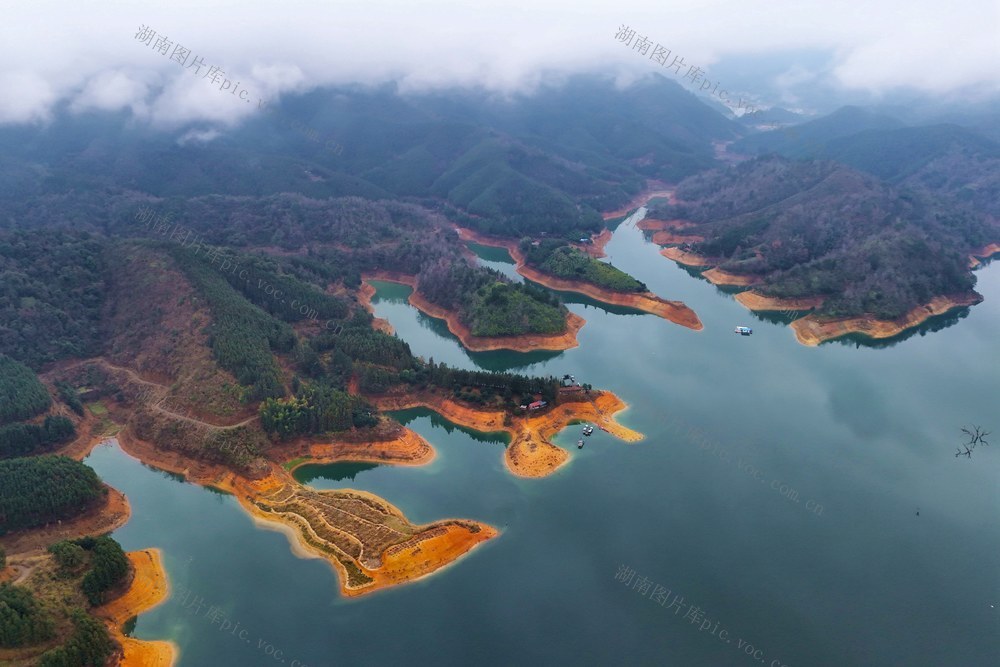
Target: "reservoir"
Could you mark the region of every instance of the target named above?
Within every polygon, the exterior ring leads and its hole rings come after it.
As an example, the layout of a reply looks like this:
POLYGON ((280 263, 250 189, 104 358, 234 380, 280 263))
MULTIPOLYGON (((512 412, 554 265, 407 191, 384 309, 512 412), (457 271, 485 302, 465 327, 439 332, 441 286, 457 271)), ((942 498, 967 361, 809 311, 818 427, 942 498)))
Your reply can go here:
MULTIPOLYGON (((655 317, 565 293, 568 308, 586 319, 577 348, 562 352, 467 352, 443 324, 406 304, 409 287, 377 282, 373 307, 418 354, 449 365, 575 378, 618 394, 630 407, 617 420, 647 437, 627 444, 599 430, 578 450, 579 426, 568 427, 554 441, 571 452, 571 462, 546 479, 516 479, 503 466, 504 435, 463 431, 427 409, 393 413, 436 447, 438 457, 422 468, 346 463, 297 469, 298 481, 319 488, 351 488, 377 493, 416 522, 465 517, 490 523, 502 533, 430 578, 351 600, 339 596, 335 571, 323 560, 298 558, 284 535, 255 524, 233 498, 143 466, 110 443, 97 447, 87 460, 108 484, 127 493, 134 515, 114 536, 127 549, 161 547, 174 596, 136 621, 133 636, 175 641, 181 666, 297 665, 704 665, 708 666, 989 665, 1000 653, 1000 442, 975 449, 971 459, 954 457, 965 427, 975 424, 1000 434, 1000 265, 995 261, 976 272, 985 302, 933 320, 893 341, 843 339, 812 348, 800 345, 782 319, 755 317, 725 292, 663 258, 635 224, 643 209, 617 227, 605 258, 665 298, 682 300, 699 315, 705 330, 694 331, 655 317), (248 632, 241 637, 222 630, 220 615, 248 632), (753 336, 734 335, 736 325, 752 326, 753 336)), ((473 245, 484 264, 515 275, 505 251, 473 245)))

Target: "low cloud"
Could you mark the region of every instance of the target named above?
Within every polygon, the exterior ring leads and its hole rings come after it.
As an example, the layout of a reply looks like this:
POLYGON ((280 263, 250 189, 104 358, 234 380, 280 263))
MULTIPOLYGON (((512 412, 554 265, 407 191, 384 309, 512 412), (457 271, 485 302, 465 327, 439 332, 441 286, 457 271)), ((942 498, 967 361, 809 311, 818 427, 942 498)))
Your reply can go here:
POLYGON ((119 0, 74 5, 58 0, 39 0, 6 8, 0 38, 0 123, 45 122, 62 101, 73 111, 128 109, 162 128, 200 122, 229 127, 255 111, 259 99, 274 100, 282 94, 330 85, 398 83, 404 92, 456 86, 474 86, 506 94, 533 90, 538 84, 573 73, 602 71, 627 80, 660 69, 612 38, 622 23, 705 69, 766 55, 812 48, 834 54, 823 70, 804 69, 792 61, 771 91, 752 91, 749 82, 725 80, 729 88, 774 96, 773 103, 803 98, 815 81, 852 93, 890 94, 900 90, 929 95, 1000 95, 997 5, 991 0, 970 0, 958 11, 935 0, 885 0, 860 12, 847 0, 775 0, 765 6, 740 0, 719 0, 708 5, 694 0, 627 0, 617 3, 595 0, 484 0, 472 6, 446 1, 367 0, 362 3, 248 0, 238 4, 153 0, 141 3, 119 0), (249 91, 243 100, 203 76, 134 37, 144 25, 224 72, 233 85, 249 91))

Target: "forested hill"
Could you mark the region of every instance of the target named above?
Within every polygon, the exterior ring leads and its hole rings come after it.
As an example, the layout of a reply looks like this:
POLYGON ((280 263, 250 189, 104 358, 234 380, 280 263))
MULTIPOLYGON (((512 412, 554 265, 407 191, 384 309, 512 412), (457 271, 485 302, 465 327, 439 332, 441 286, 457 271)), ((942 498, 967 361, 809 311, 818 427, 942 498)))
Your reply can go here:
POLYGON ((749 161, 724 171, 714 171, 685 180, 677 188, 678 205, 653 208, 650 217, 688 220, 698 225, 688 230, 706 238, 687 247, 695 253, 721 259, 720 267, 726 271, 757 276, 763 281, 757 291, 780 297, 828 296, 820 312, 832 316, 871 314, 881 318, 895 318, 938 295, 971 292, 975 280, 968 267, 969 251, 1000 238, 1000 227, 984 217, 943 206, 922 195, 884 185, 875 178, 834 163, 766 157, 749 161))
MULTIPOLYGON (((530 95, 499 98, 474 90, 402 95, 393 88, 322 90, 271 104, 211 142, 198 141, 183 133, 157 133, 118 114, 59 115, 47 128, 0 127, 0 227, 17 223, 16 208, 24 198, 125 187, 164 197, 192 197, 212 195, 264 195, 293 191, 317 199, 354 195, 370 198, 416 197, 455 213, 465 224, 489 233, 514 237, 543 231, 574 238, 601 225, 597 212, 622 206, 650 177, 674 181, 714 165, 711 141, 736 138, 745 129, 709 108, 674 81, 657 75, 621 89, 610 79, 589 77, 541 88, 530 95)), ((85 220, 100 214, 100 206, 65 212, 70 219, 85 220)))
POLYGON ((734 143, 731 150, 753 154, 776 153, 786 157, 833 160, 879 177, 889 183, 927 192, 936 197, 947 199, 950 204, 1000 219, 1000 144, 976 131, 952 124, 905 127, 898 120, 856 108, 846 107, 831 115, 792 127, 755 134, 734 143))

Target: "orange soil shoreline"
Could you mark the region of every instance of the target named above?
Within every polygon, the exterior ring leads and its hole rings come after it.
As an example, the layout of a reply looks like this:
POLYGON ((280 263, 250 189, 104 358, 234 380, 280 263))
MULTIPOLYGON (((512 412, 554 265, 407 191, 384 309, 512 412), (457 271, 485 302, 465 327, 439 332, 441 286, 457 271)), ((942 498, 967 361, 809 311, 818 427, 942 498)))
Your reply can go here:
POLYGON ((653 232, 652 239, 653 243, 661 246, 665 245, 697 242, 704 241, 705 237, 698 235, 691 235, 675 234, 673 231, 662 230, 653 232))
POLYGON ((1000 253, 1000 243, 990 243, 974 251, 970 255, 970 268, 978 267, 982 262, 982 261, 990 258, 994 255, 1000 253))
POLYGON ((437 456, 436 450, 421 436, 415 432, 404 428, 403 434, 394 440, 386 441, 362 442, 306 443, 303 449, 282 452, 286 460, 304 459, 285 469, 290 473, 305 465, 323 465, 341 462, 362 462, 417 467, 430 464, 437 456))
POLYGON ((673 230, 680 231, 695 226, 694 223, 678 219, 664 220, 646 217, 637 223, 637 228, 644 231, 652 231, 652 232, 673 230))
POLYGON ((649 292, 643 293, 625 293, 612 291, 587 283, 563 279, 545 274, 526 264, 525 259, 516 242, 483 235, 465 228, 457 228, 462 239, 486 245, 505 248, 516 262, 516 270, 522 276, 552 289, 579 293, 607 304, 627 307, 653 314, 696 331, 701 330, 703 326, 696 313, 682 302, 666 300, 649 292))
POLYGON ((714 285, 735 286, 750 286, 756 284, 761 281, 758 277, 727 272, 715 267, 702 272, 701 276, 705 278, 714 285))
MULTIPOLYGON (((374 316, 374 309, 372 305, 371 300, 375 294, 375 288, 366 282, 363 282, 357 292, 359 304, 374 316)), ((392 335, 396 332, 391 324, 387 320, 375 317, 372 323, 374 329, 382 331, 387 334, 392 335)))
POLYGON ((963 295, 950 295, 934 297, 929 303, 915 308, 897 320, 881 320, 865 317, 844 318, 835 320, 821 319, 811 315, 795 320, 791 325, 799 342, 808 346, 815 346, 825 341, 856 333, 875 339, 890 338, 921 324, 932 317, 944 314, 956 308, 974 305, 982 301, 983 297, 977 293, 963 295))
POLYGON ((676 247, 669 247, 660 249, 660 254, 682 265, 694 267, 701 267, 712 266, 718 263, 717 260, 696 254, 683 251, 676 247))
MULTIPOLYGON (((173 452, 164 452, 124 431, 116 439, 124 452, 148 465, 184 476, 187 481, 231 493, 256 523, 285 534, 296 555, 325 559, 338 574, 340 593, 347 597, 360 596, 391 586, 416 580, 440 570, 481 543, 499 534, 494 527, 479 521, 444 519, 425 526, 415 526, 420 531, 410 540, 417 539, 412 547, 383 558, 382 567, 372 570, 359 563, 354 564, 373 581, 361 587, 348 586, 348 574, 341 561, 304 541, 298 528, 278 520, 274 516, 259 509, 254 503, 257 498, 282 486, 297 483, 278 463, 272 462, 269 474, 261 480, 249 480, 222 466, 194 461, 173 452)), ((433 449, 416 433, 406 429, 403 437, 385 442, 312 444, 309 450, 316 452, 317 460, 302 463, 345 460, 367 460, 380 463, 422 465, 433 458, 433 449), (399 449, 392 445, 402 439, 405 445, 399 449)), ((384 499, 369 495, 402 516, 402 512, 384 499)))
POLYGON ((456 424, 482 432, 506 432, 511 440, 504 457, 505 464, 510 472, 520 477, 537 478, 552 474, 570 459, 569 452, 551 443, 550 438, 574 421, 590 421, 602 429, 627 442, 634 442, 644 438, 641 434, 617 423, 612 416, 628 408, 614 393, 593 391, 588 397, 582 394, 571 400, 566 400, 540 414, 512 418, 506 423, 504 411, 477 410, 460 404, 450 399, 426 392, 368 398, 382 410, 397 410, 419 407, 430 409, 456 424))
POLYGON ((126 554, 134 567, 134 577, 127 591, 120 597, 94 610, 95 615, 105 620, 113 639, 121 645, 123 653, 120 665, 124 667, 168 667, 176 662, 180 650, 172 642, 138 640, 122 634, 122 626, 131 618, 158 606, 169 597, 169 587, 165 570, 162 563, 162 555, 159 549, 146 549, 126 554))
POLYGON ((654 198, 667 198, 672 204, 674 201, 674 188, 666 183, 657 181, 649 181, 647 185, 647 189, 634 197, 625 207, 612 211, 602 213, 602 217, 605 221, 626 216, 635 210, 647 204, 654 198))
POLYGON ((478 352, 482 351, 509 350, 520 352, 527 352, 539 350, 562 351, 579 346, 577 334, 585 323, 584 318, 569 312, 566 319, 567 330, 563 333, 551 335, 529 334, 515 336, 489 337, 474 336, 469 328, 461 322, 456 314, 429 301, 419 293, 417 281, 414 277, 396 272, 377 271, 364 273, 362 277, 363 281, 378 280, 403 284, 413 288, 408 300, 412 305, 429 316, 444 320, 450 332, 457 337, 468 350, 478 352))
POLYGON ((777 312, 792 311, 805 311, 820 307, 825 299, 820 297, 782 298, 765 296, 752 291, 740 292, 735 297, 737 302, 752 311, 777 312))

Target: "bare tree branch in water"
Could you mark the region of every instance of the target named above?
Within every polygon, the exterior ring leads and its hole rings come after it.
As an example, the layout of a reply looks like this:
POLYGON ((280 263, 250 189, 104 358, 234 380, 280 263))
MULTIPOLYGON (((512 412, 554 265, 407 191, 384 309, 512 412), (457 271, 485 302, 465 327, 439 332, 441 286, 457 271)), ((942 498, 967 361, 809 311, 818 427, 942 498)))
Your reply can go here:
POLYGON ((989 446, 989 442, 985 440, 985 436, 991 435, 991 432, 983 431, 978 425, 973 425, 972 430, 963 427, 959 429, 969 437, 969 441, 957 450, 955 457, 964 456, 971 459, 971 454, 978 444, 989 446))

